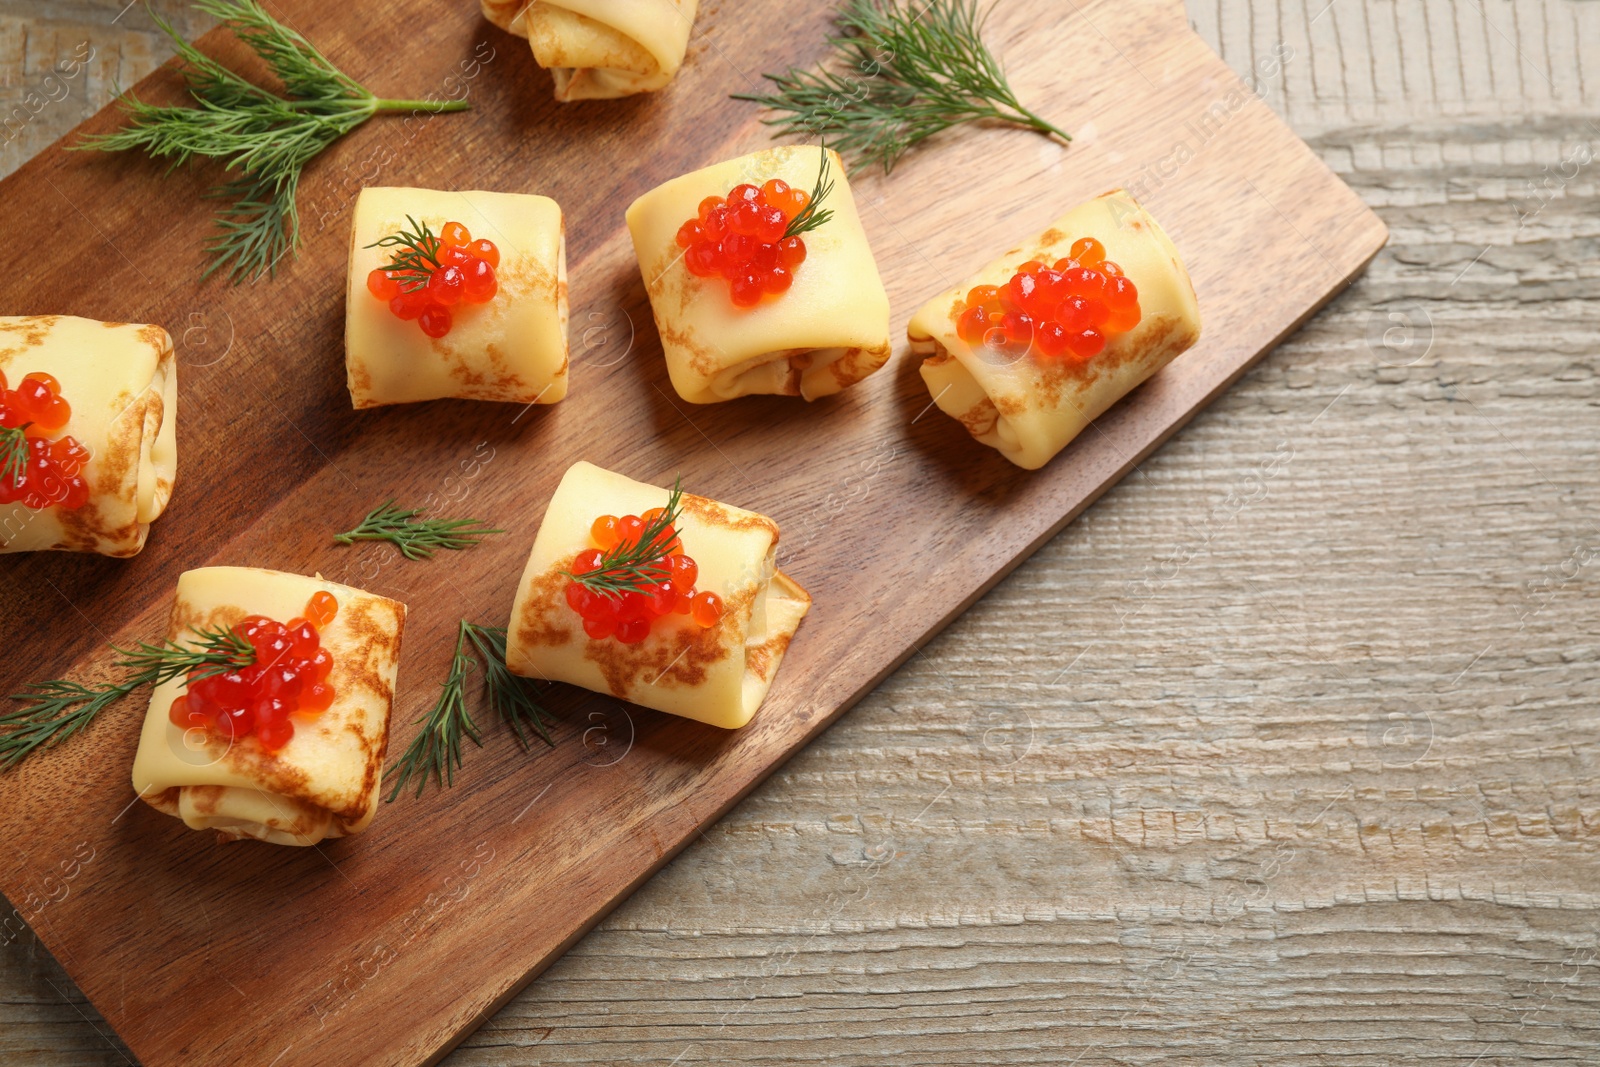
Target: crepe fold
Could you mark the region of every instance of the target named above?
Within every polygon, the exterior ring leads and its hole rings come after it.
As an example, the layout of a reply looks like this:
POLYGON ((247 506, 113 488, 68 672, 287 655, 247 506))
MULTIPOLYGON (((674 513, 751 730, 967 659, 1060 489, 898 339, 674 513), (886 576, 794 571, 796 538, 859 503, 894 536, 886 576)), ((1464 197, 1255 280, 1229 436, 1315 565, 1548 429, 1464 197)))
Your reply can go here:
POLYGON ((531 404, 554 404, 565 397, 568 383, 568 291, 563 214, 554 200, 536 195, 473 191, 443 191, 398 187, 367 187, 357 198, 350 253, 346 316, 346 360, 348 386, 355 409, 449 397, 531 404), (408 216, 438 233, 447 221, 461 222, 475 238, 492 240, 499 249, 498 292, 488 303, 455 305, 451 332, 436 340, 423 333, 416 321, 403 321, 366 288, 369 272, 390 263, 391 248, 367 246, 409 227, 408 216))
POLYGON ((935 404, 964 425, 972 436, 1027 470, 1042 467, 1101 413, 1199 340, 1200 318, 1195 291, 1174 244, 1152 217, 1125 191, 1114 190, 1071 210, 1037 236, 997 258, 963 282, 926 303, 907 328, 912 352, 927 357, 919 368, 935 404), (1102 352, 1085 361, 1010 356, 963 340, 956 330, 968 291, 979 285, 1005 286, 1018 267, 1029 260, 1050 262, 1067 257, 1073 242, 1082 237, 1096 238, 1105 248, 1105 258, 1118 264, 1136 286, 1143 319, 1130 332, 1110 334, 1102 352))
POLYGON ((591 547, 590 526, 599 515, 636 515, 667 505, 670 492, 581 461, 568 469, 550 502, 519 585, 508 626, 507 665, 515 674, 564 682, 730 730, 747 724, 763 701, 790 642, 811 602, 808 593, 774 566, 779 528, 765 516, 685 493, 676 527, 685 552, 699 564, 698 590, 717 593, 726 607, 718 624, 703 629, 684 615, 670 614, 656 619, 647 640, 631 646, 612 638, 591 640, 564 595, 575 556, 591 547))
POLYGON ((182 819, 191 829, 215 829, 222 840, 256 839, 276 844, 303 846, 360 832, 370 824, 378 805, 406 608, 398 602, 322 579, 252 568, 213 567, 187 571, 179 579, 166 639, 191 645, 196 627, 228 627, 253 614, 285 622, 302 615, 313 592, 329 591, 338 601, 337 615, 320 632, 321 645, 333 655, 333 668, 327 679, 337 694, 331 707, 312 719, 295 715, 295 736, 274 755, 265 751, 252 734, 231 742, 199 729, 184 730, 170 721, 171 704, 188 689, 183 675, 161 684, 152 694, 132 770, 133 788, 151 807, 182 819))
POLYGON ((685 221, 696 218, 701 200, 724 196, 744 182, 758 186, 773 178, 809 192, 818 178, 820 155, 816 147, 792 146, 764 150, 673 179, 638 198, 627 210, 627 221, 651 303, 672 383, 681 398, 693 403, 713 403, 751 394, 799 395, 810 401, 836 393, 883 367, 889 356, 889 303, 838 154, 829 151, 833 189, 823 206, 835 213, 824 225, 803 235, 808 256, 794 271, 792 288, 749 309, 734 306, 722 277, 695 277, 686 267, 675 237, 685 221))
POLYGON ((0 317, 0 370, 14 389, 26 374, 38 371, 53 375, 71 408, 71 419, 53 438, 70 435, 88 450, 91 456, 79 474, 89 486, 90 499, 83 507, 30 509, 19 502, 0 506, 0 552, 63 550, 126 557, 138 554, 146 543, 150 524, 164 512, 176 478, 177 372, 170 335, 160 326, 101 322, 74 316, 0 317))
POLYGON ((529 40, 537 63, 553 73, 556 100, 609 99, 658 90, 667 85, 682 65, 697 12, 697 0, 482 0, 483 15, 492 23, 529 40))

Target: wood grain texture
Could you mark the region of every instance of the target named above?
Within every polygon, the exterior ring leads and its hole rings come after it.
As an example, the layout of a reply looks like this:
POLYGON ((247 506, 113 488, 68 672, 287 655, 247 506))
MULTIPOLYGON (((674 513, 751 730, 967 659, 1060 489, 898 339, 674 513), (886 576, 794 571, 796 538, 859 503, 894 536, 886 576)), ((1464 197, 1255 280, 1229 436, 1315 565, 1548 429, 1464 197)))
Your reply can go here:
MULTIPOLYGON (((1242 76, 1283 40, 1296 50, 1267 99, 1390 224, 1393 239, 1365 277, 670 865, 454 1052, 446 1064, 938 1063, 1589 1064, 1596 1061, 1596 733, 1595 462, 1596 192, 1592 167, 1561 175, 1575 145, 1594 145, 1600 4, 1193 3, 1190 18, 1242 76)), ((28 937, 0 953, 0 1061, 32 1064, 125 1064, 102 1022, 54 962, 28 937)))

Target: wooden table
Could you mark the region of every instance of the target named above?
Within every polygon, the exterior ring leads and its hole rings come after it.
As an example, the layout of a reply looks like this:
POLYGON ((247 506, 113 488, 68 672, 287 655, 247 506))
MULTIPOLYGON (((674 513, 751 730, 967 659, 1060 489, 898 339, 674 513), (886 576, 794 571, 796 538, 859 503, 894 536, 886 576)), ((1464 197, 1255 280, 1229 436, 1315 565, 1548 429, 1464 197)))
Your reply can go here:
MULTIPOLYGON (((1600 313, 1600 4, 1572 0, 1332 1, 1195 0, 1196 28, 1246 77, 1283 43, 1293 54, 1260 88, 1268 100, 1383 217, 1394 235, 1367 275, 644 888, 451 1055, 445 1064, 1106 1064, 1592 1064, 1600 1060, 1600 658, 1599 383, 1595 366, 1600 313)), ((0 0, 0 111, 28 115, 0 132, 0 171, 9 172, 166 55, 145 11, 106 0, 0 0), (48 67, 90 40, 97 55, 78 79, 47 85, 48 67)), ((0 1064, 109 1065, 133 1061, 54 961, 27 937, 0 951, 0 1064)), ((204 27, 176 1, 157 0, 189 32, 204 27)))

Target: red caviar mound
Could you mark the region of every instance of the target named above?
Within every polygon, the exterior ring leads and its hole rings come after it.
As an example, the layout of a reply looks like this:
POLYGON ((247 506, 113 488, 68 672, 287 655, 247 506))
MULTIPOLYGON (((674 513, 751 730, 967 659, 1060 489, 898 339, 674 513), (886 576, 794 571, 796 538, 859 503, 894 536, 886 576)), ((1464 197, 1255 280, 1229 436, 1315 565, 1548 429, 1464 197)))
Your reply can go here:
MULTIPOLYGON (((37 511, 53 506, 72 511, 88 503, 91 491, 81 473, 90 456, 89 450, 70 435, 49 439, 68 425, 72 407, 61 394, 59 382, 47 372, 26 373, 15 389, 9 388, 4 374, 0 372, 0 430, 13 431, 2 436, 6 442, 14 441, 19 430, 23 436, 27 453, 21 462, 13 465, 7 476, 0 476, 0 505, 21 501, 24 506, 37 511)), ((0 451, 0 471, 4 470, 5 457, 10 451, 0 451)))
POLYGON ((392 314, 404 321, 415 320, 426 335, 436 339, 446 336, 454 326, 454 307, 488 303, 499 292, 496 271, 501 259, 497 246, 488 239, 474 240, 466 225, 451 220, 441 228, 436 251, 429 253, 426 246, 411 246, 410 263, 397 262, 405 253, 395 253, 389 265, 371 270, 366 283, 371 295, 388 303, 392 314), (423 269, 428 273, 425 281, 420 275, 423 269))
POLYGON ((791 222, 810 205, 811 195, 774 177, 762 185, 740 184, 725 197, 709 196, 700 203, 697 217, 686 221, 677 233, 677 243, 683 249, 686 268, 697 277, 721 277, 727 281, 732 302, 739 308, 755 307, 766 295, 779 296, 791 287, 795 270, 806 260, 807 250, 802 237, 785 235, 791 222))
POLYGON ((1116 263, 1106 259, 1103 245, 1093 238, 1081 238, 1072 245, 1068 255, 1049 266, 1035 259, 1022 264, 1004 286, 978 286, 970 290, 957 323, 957 333, 964 341, 1016 356, 1034 353, 1040 359, 1083 362, 1101 353, 1109 336, 1133 330, 1142 319, 1137 288, 1116 263))
POLYGON ((249 667, 197 678, 205 669, 191 670, 185 693, 174 700, 169 711, 170 722, 184 729, 201 729, 212 736, 235 743, 252 734, 265 752, 278 753, 293 737, 296 729, 291 717, 315 718, 332 705, 336 690, 326 681, 334 665, 330 652, 321 646, 319 631, 331 623, 339 608, 335 596, 320 590, 310 597, 304 615, 285 624, 260 615, 248 616, 231 628, 255 650, 255 662, 249 667))
MULTIPOLYGON (((586 636, 597 641, 612 637, 626 644, 637 644, 648 638, 655 620, 670 614, 688 615, 702 629, 716 625, 726 610, 720 597, 711 591, 696 592, 695 585, 700 571, 695 561, 684 553, 675 529, 669 525, 657 539, 668 551, 638 568, 654 579, 624 592, 598 592, 575 580, 568 583, 565 594, 568 605, 581 615, 586 636)), ((596 546, 578 554, 570 572, 581 576, 601 569, 607 552, 637 546, 646 529, 663 514, 663 509, 652 509, 639 516, 600 516, 591 526, 591 540, 596 546)))

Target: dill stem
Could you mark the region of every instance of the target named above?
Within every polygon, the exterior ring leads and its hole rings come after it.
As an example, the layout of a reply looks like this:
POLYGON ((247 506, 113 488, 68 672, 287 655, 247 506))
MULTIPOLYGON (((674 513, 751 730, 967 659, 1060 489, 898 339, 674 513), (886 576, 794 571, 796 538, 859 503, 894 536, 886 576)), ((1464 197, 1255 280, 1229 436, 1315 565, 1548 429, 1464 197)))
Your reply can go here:
POLYGON ((471 105, 467 100, 438 101, 377 99, 374 103, 374 111, 379 112, 420 111, 432 113, 457 112, 469 110, 471 105))
POLYGON ((1018 103, 1012 103, 1011 105, 1019 115, 1025 119, 1027 125, 1042 133, 1053 134, 1065 142, 1072 142, 1072 136, 1049 122, 1027 108, 1018 103))

